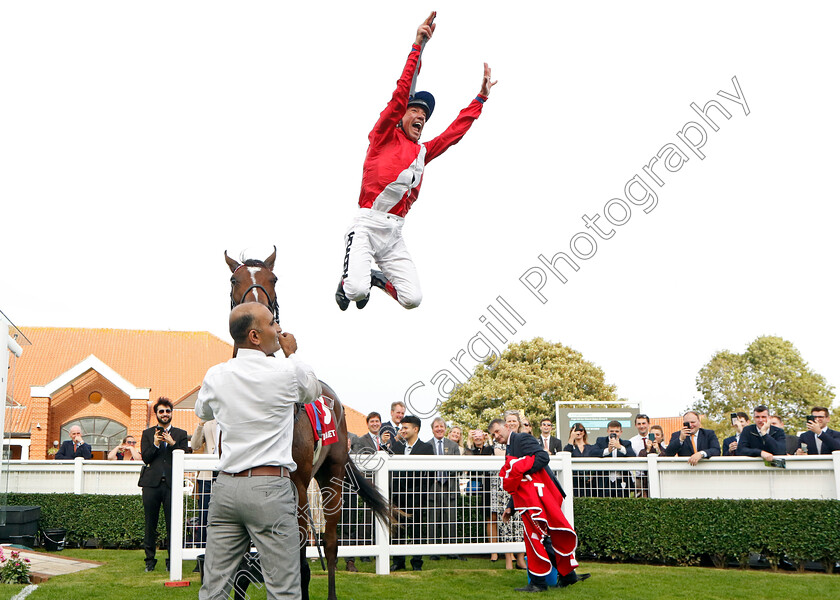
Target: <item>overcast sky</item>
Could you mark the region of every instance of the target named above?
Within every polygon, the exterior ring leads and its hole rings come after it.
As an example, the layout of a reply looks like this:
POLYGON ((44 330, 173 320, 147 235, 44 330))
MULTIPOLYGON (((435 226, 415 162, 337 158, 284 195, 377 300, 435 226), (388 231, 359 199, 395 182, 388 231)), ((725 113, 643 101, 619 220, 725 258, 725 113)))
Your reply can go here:
MULTIPOLYGON (((419 413, 433 410, 436 394, 431 379, 463 350, 482 354, 477 332, 492 338, 489 325, 515 341, 540 336, 570 346, 601 367, 618 392, 654 416, 676 415, 696 398, 695 375, 717 350, 741 351, 759 335, 778 335, 794 343, 812 367, 836 386, 840 380, 837 303, 839 119, 836 60, 840 53, 836 3, 715 2, 521 3, 483 1, 423 3, 109 2, 4 2, 0 8, 0 213, 2 225, 0 308, 19 326, 208 330, 227 341, 229 275, 222 251, 265 258, 277 244, 281 325, 297 335, 301 355, 353 408, 384 411, 416 384, 410 399, 419 413), (367 309, 340 312, 332 299, 344 259, 343 235, 356 210, 368 132, 392 93, 419 24, 432 8, 438 11, 437 30, 426 48, 418 88, 433 91, 438 102, 423 139, 437 135, 478 92, 485 60, 498 80, 480 118, 461 142, 427 167, 420 198, 409 214, 403 232, 420 274, 425 300, 408 312, 376 289, 367 309), (499 309, 517 333, 510 335, 488 309, 500 295, 525 324, 499 309), (565 285, 542 263, 560 252, 576 260, 577 272, 560 259, 565 285), (731 118, 709 109, 717 131, 690 107, 717 100, 731 118), (597 216, 603 237, 583 221, 597 216)), ((467 353, 460 362, 468 370, 476 363, 467 353)))

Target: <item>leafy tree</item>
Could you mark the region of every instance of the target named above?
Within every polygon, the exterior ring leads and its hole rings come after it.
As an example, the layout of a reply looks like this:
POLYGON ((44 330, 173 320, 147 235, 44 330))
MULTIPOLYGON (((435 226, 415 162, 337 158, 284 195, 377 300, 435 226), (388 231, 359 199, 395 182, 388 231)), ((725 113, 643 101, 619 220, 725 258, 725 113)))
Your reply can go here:
POLYGON ((741 355, 726 350, 717 352, 699 372, 696 381, 697 389, 704 396, 691 407, 707 417, 709 426, 720 435, 732 435, 733 431, 729 417, 730 412, 744 411, 750 414, 755 406, 763 404, 769 408, 771 414, 777 414, 783 418, 790 433, 803 427, 803 421, 812 406, 825 406, 830 408, 835 395, 832 386, 827 383, 824 377, 811 370, 806 362, 792 343, 776 336, 762 336, 755 339, 741 355))
POLYGON ((580 353, 559 343, 554 343, 538 338, 509 345, 495 364, 493 358, 477 366, 473 375, 466 383, 458 387, 440 407, 442 417, 464 428, 486 428, 492 419, 501 417, 504 410, 518 409, 531 419, 534 431, 538 430, 537 420, 546 416, 553 417, 555 401, 575 401, 585 407, 592 401, 618 401, 614 385, 605 383, 603 370, 584 359, 580 353))

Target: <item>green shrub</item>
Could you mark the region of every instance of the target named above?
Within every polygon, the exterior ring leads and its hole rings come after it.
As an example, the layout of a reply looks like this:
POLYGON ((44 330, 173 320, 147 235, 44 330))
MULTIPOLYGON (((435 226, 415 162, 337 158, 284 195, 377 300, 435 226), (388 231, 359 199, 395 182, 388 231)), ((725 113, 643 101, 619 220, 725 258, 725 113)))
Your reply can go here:
MULTIPOLYGON (((113 546, 121 548, 138 548, 142 546, 145 528, 144 513, 141 496, 137 495, 51 494, 31 494, 9 493, 7 499, 8 505, 41 506, 41 514, 39 525, 40 529, 62 528, 67 530, 66 541, 72 545, 81 545, 94 538, 99 546, 113 546)), ((164 516, 161 510, 158 529, 159 540, 165 536, 164 516)))
POLYGON ((692 565, 707 557, 717 566, 724 566, 728 561, 737 560, 744 566, 750 553, 763 554, 775 569, 782 558, 801 564, 807 561, 822 562, 829 571, 840 558, 840 500, 749 500, 577 498, 574 502, 575 523, 579 538, 579 552, 622 561, 659 562, 669 564, 692 565))

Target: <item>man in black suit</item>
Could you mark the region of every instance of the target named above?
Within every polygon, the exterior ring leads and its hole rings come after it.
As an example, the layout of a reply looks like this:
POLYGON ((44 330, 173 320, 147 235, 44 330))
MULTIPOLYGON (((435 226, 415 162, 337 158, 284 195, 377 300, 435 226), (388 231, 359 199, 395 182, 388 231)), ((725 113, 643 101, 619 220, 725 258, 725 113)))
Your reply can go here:
POLYGON ((351 447, 352 451, 356 453, 364 451, 367 452, 375 452, 382 449, 380 437, 381 425, 381 415, 377 412, 372 412, 367 415, 366 420, 368 429, 368 433, 357 437, 353 442, 351 447))
POLYGON ((552 423, 551 419, 546 417, 540 420, 540 435, 537 439, 541 446, 551 455, 553 455, 563 450, 563 443, 557 438, 551 435, 552 427, 552 423))
POLYGON ((701 428, 699 415, 693 411, 689 411, 683 414, 683 429, 673 433, 669 442, 664 451, 664 456, 679 456, 688 457, 688 463, 692 466, 697 465, 701 459, 722 455, 718 439, 713 431, 701 428))
MULTIPOLYGON (((172 462, 172 452, 177 449, 188 451, 188 437, 186 431, 171 426, 173 406, 169 399, 160 397, 153 408, 158 424, 143 431, 141 438, 141 453, 144 463, 138 483, 142 490, 145 520, 145 530, 144 543, 146 572, 153 571, 157 562, 155 558, 157 530, 161 505, 164 509, 166 532, 165 546, 169 549, 171 516, 172 462)), ((167 570, 169 561, 167 557, 167 570)))
MULTIPOLYGON (((393 483, 391 487, 394 491, 394 499, 398 507, 408 514, 404 523, 405 527, 401 532, 400 537, 408 535, 415 544, 424 544, 427 536, 425 507, 429 486, 430 475, 428 471, 405 471, 394 473, 393 483)), ((391 446, 394 456, 435 455, 432 446, 418 439, 421 422, 419 418, 413 415, 409 415, 401 420, 400 429, 401 439, 392 441, 391 446)), ((405 570, 405 556, 395 556, 391 571, 405 570)), ((423 560, 422 556, 412 556, 410 563, 414 571, 422 570, 423 560)))
POLYGON ((736 452, 739 456, 761 457, 766 461, 772 461, 775 455, 785 455, 786 449, 785 433, 777 427, 771 426, 769 422, 769 409, 763 405, 755 407, 753 415, 754 423, 745 427, 741 433, 736 452))
MULTIPOLYGON (((619 421, 613 420, 608 423, 608 435, 597 439, 595 444, 590 451, 590 456, 597 457, 624 458, 636 456, 630 441, 621 439, 623 429, 619 421)), ((598 477, 598 488, 595 496, 622 497, 628 497, 632 486, 632 479, 629 471, 611 471, 607 474, 603 474, 598 477)))
POLYGON ((386 431, 390 431, 390 439, 393 440, 397 438, 400 431, 401 422, 405 415, 406 407, 402 401, 392 402, 390 412, 391 420, 381 424, 380 434, 386 431))
MULTIPOLYGON (((533 467, 526 472, 531 474, 543 471, 556 486, 563 498, 567 495, 549 466, 549 455, 536 438, 529 434, 511 432, 501 419, 494 419, 489 426, 489 432, 496 442, 506 445, 506 455, 519 458, 534 456, 533 467)), ((548 555, 551 562, 557 569, 560 576, 558 580, 558 587, 565 587, 589 578, 589 574, 578 575, 574 569, 578 566, 573 553, 565 557, 555 553, 549 542, 544 541, 548 555)), ((531 592, 542 592, 547 590, 546 577, 529 572, 531 583, 523 588, 516 588, 516 591, 531 592)), ((507 522, 510 518, 514 507, 512 497, 502 516, 503 521, 507 522)), ((560 511, 561 507, 556 505, 556 510, 560 511)))
MULTIPOLYGON (((799 436, 800 443, 807 444, 807 455, 830 454, 835 450, 840 450, 840 432, 828 428, 829 412, 828 408, 824 407, 813 407, 811 410, 811 417, 806 422, 807 431, 799 436)), ((802 453, 801 448, 796 454, 802 453)))
POLYGON ((737 447, 743 428, 749 424, 749 416, 744 412, 736 412, 736 416, 733 420, 733 425, 736 430, 736 435, 725 438, 722 445, 722 456, 735 456, 737 452, 737 447))
POLYGON ((71 439, 62 443, 61 447, 54 457, 55 460, 72 460, 77 457, 81 457, 85 459, 92 459, 92 453, 91 446, 85 442, 82 437, 82 432, 80 426, 72 426, 69 431, 71 439))

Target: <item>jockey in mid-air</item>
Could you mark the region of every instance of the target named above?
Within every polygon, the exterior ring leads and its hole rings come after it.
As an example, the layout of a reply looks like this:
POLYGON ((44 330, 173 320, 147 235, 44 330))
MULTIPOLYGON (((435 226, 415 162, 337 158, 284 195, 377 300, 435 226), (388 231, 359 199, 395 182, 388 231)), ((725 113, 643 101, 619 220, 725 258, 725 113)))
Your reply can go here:
POLYGON ((342 277, 335 295, 339 308, 344 311, 353 300, 361 310, 367 303, 372 285, 383 289, 404 307, 410 309, 418 306, 422 299, 417 272, 402 236, 403 219, 419 195, 425 165, 461 139, 481 113, 483 105, 496 82, 491 80, 491 71, 486 62, 480 92, 443 133, 427 142, 418 142, 424 127, 434 110, 435 100, 431 93, 424 91, 414 93, 413 89, 423 47, 436 28, 433 12, 417 29, 416 38, 392 97, 369 135, 369 145, 364 164, 358 214, 345 235, 345 254, 342 277), (371 269, 374 260, 381 271, 371 269))

